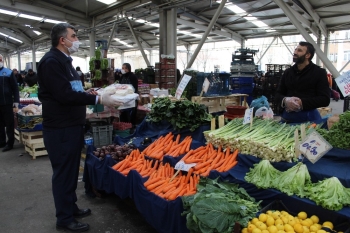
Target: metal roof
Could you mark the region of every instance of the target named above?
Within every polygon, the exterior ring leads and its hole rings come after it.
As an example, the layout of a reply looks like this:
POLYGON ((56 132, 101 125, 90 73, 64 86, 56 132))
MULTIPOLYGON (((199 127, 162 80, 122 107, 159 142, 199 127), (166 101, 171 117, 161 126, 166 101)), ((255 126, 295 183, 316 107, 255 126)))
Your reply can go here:
MULTIPOLYGON (((119 40, 111 40, 110 50, 117 52, 128 51, 138 49, 136 42, 127 24, 126 17, 128 17, 144 49, 157 49, 159 45, 159 11, 177 8, 177 29, 178 45, 198 44, 207 28, 221 1, 216 0, 119 0, 114 3, 107 5, 95 0, 5 0, 0 2, 0 52, 8 54, 30 50, 34 47, 38 50, 47 50, 50 46, 50 30, 54 24, 48 21, 52 20, 65 21, 75 26, 78 30, 79 41, 83 42, 81 56, 89 56, 89 32, 96 31, 96 40, 104 39, 108 40, 111 35, 119 40), (37 16, 33 19, 23 18, 27 15, 37 16), (37 35, 34 30, 41 32, 41 35, 37 35), (23 42, 16 41, 10 38, 18 39, 23 42), (5 14, 3 10, 10 11, 5 14)), ((278 5, 283 0, 232 0, 227 2, 209 36, 206 42, 225 41, 233 40, 239 42, 247 39, 301 34, 278 5), (240 13, 231 11, 229 7, 235 5, 244 10, 240 13)), ((294 14, 308 32, 317 36, 327 37, 327 33, 338 30, 350 30, 350 0, 290 0, 284 2, 289 10, 294 14)))

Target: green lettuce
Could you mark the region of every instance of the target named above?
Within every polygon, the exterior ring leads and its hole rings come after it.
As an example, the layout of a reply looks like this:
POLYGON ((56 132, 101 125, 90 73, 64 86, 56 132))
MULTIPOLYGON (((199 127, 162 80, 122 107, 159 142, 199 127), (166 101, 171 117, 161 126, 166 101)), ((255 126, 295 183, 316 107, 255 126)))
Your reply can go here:
POLYGON ((282 192, 286 193, 288 195, 292 195, 294 194, 301 197, 305 197, 305 192, 304 187, 310 185, 311 183, 311 178, 307 168, 306 165, 299 162, 299 163, 292 167, 286 171, 282 172, 279 178, 274 180, 273 185, 276 188, 282 192))
POLYGON ((341 183, 337 177, 331 177, 318 182, 306 187, 309 199, 315 201, 317 205, 321 206, 326 209, 337 211, 343 208, 344 205, 350 205, 350 193, 349 189, 345 188, 341 183))
POLYGON ((269 161, 270 160, 261 160, 258 164, 254 164, 254 168, 251 168, 250 171, 246 174, 245 179, 246 181, 255 185, 259 188, 265 188, 263 189, 272 188, 273 182, 280 176, 281 172, 273 167, 269 161))

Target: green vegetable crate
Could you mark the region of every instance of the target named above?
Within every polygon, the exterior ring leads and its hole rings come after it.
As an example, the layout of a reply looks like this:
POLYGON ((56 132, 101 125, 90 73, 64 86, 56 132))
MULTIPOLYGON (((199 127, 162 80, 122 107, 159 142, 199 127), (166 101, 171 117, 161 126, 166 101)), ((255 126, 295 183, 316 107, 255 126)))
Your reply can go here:
POLYGON ((95 104, 97 105, 89 105, 88 108, 93 110, 94 113, 103 112, 104 110, 104 105, 100 104, 95 104))
POLYGON ((108 145, 112 144, 112 138, 113 126, 111 125, 107 125, 103 126, 92 126, 92 129, 94 145, 96 147, 108 145))

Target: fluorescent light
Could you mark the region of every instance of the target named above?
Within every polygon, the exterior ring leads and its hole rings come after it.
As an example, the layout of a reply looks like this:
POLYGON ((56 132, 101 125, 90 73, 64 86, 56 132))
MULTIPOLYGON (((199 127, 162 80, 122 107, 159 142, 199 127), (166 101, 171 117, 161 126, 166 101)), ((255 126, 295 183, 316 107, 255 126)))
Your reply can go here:
POLYGON ((230 6, 226 6, 226 8, 232 11, 237 14, 247 13, 246 12, 246 11, 235 5, 228 5, 230 6))
POLYGON ((34 33, 38 35, 41 35, 42 33, 38 31, 34 30, 33 31, 34 33))
POLYGON ((142 19, 138 19, 136 20, 135 21, 135 22, 142 23, 144 23, 148 22, 142 19))
POLYGON ((22 14, 23 13, 19 14, 19 17, 30 19, 40 21, 42 20, 42 17, 32 16, 34 15, 22 14))
POLYGON ((269 26, 264 23, 265 22, 259 21, 251 21, 251 23, 252 23, 259 27, 267 27, 269 26))
POLYGON ((96 0, 98 1, 108 5, 112 3, 116 2, 116 0, 96 0))
POLYGON ((149 23, 151 24, 147 24, 155 27, 159 27, 158 28, 160 27, 159 24, 159 23, 149 23))
POLYGON ((18 13, 16 12, 6 10, 2 9, 0 9, 0 13, 14 16, 18 15, 18 13))
POLYGON ((0 35, 4 36, 10 39, 18 42, 22 43, 24 42, 20 40, 10 36, 6 34, 0 32, 0 35))
POLYGON ((266 32, 275 32, 277 30, 271 29, 267 29, 266 32))
POLYGON ((49 19, 43 19, 40 21, 43 21, 47 23, 57 24, 60 23, 65 23, 65 21, 61 21, 49 19))

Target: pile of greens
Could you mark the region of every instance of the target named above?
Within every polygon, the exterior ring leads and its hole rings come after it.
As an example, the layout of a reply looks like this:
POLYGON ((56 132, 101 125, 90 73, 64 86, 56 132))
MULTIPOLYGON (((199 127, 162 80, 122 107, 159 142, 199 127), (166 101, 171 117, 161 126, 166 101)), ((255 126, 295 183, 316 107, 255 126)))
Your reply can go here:
POLYGON ((246 174, 245 179, 246 181, 255 185, 259 188, 265 188, 263 189, 271 188, 273 184, 274 180, 278 179, 279 176, 280 178, 281 172, 273 167, 269 161, 270 160, 261 160, 258 164, 254 164, 254 168, 250 168, 250 171, 246 174))
POLYGON ((347 111, 340 115, 339 116, 339 122, 334 123, 330 129, 330 130, 321 129, 317 128, 317 132, 321 134, 333 147, 335 147, 343 149, 350 149, 350 111, 347 111))
POLYGON ((167 96, 163 98, 156 98, 152 104, 151 110, 146 119, 146 120, 150 122, 157 123, 163 121, 168 121, 172 125, 175 130, 188 129, 192 132, 202 125, 209 123, 212 117, 211 115, 207 113, 205 106, 200 104, 194 103, 188 100, 175 101, 171 101, 167 96))
POLYGON ((31 87, 28 86, 23 88, 21 91, 23 92, 30 93, 38 93, 38 85, 36 84, 31 87))
POLYGON ((339 180, 335 177, 331 177, 318 182, 307 187, 306 187, 308 198, 316 202, 316 204, 321 206, 324 208, 332 210, 337 211, 341 209, 346 205, 350 205, 350 189, 343 186, 339 180))
POLYGON ((255 217, 257 212, 259 211, 259 204, 253 198, 249 196, 243 188, 239 188, 237 184, 235 184, 224 182, 218 183, 217 180, 213 180, 206 178, 201 178, 199 183, 197 186, 197 192, 195 195, 182 197, 184 208, 183 215, 186 215, 187 222, 186 224, 191 233, 204 232, 210 232, 229 233, 233 232, 234 225, 237 221, 242 225, 247 225, 249 220, 255 217))

